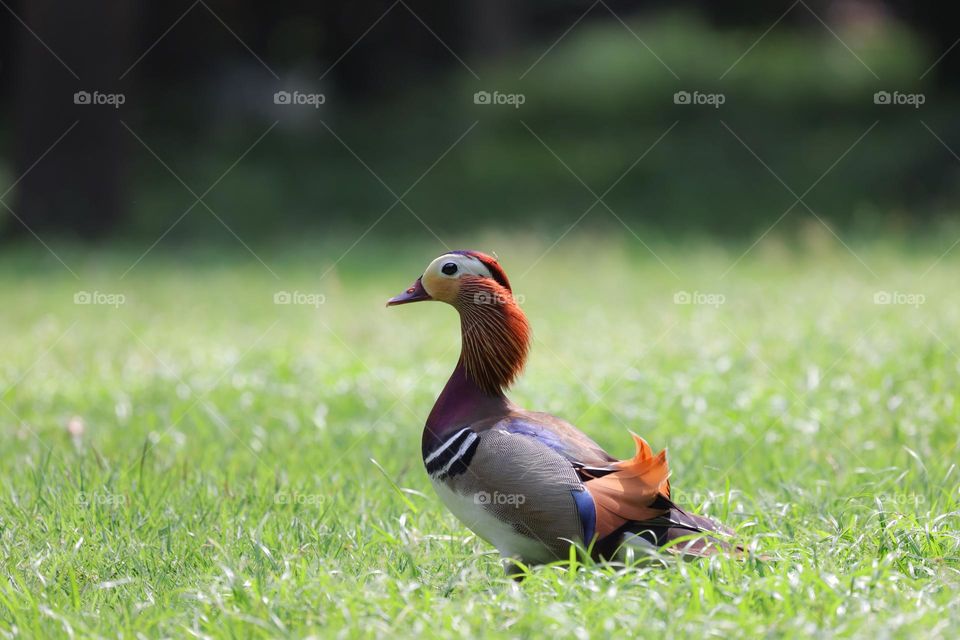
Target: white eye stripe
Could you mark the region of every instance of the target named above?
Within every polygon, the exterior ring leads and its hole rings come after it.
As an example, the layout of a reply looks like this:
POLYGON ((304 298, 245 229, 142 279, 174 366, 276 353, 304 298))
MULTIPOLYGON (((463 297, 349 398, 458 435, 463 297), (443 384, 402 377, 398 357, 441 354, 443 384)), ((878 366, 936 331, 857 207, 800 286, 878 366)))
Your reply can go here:
POLYGON ((491 271, 481 260, 471 255, 465 254, 449 253, 440 256, 431 262, 425 270, 421 279, 422 286, 431 297, 451 304, 456 300, 461 282, 461 278, 465 276, 475 276, 495 280, 491 271), (456 265, 456 271, 452 273, 443 273, 443 267, 451 264, 456 265))
POLYGON ((427 270, 448 277, 456 277, 463 273, 490 278, 493 278, 493 275, 484 263, 478 259, 472 256, 460 254, 446 254, 434 260, 427 270), (442 267, 449 263, 456 264, 458 268, 456 272, 452 274, 443 274, 442 267))

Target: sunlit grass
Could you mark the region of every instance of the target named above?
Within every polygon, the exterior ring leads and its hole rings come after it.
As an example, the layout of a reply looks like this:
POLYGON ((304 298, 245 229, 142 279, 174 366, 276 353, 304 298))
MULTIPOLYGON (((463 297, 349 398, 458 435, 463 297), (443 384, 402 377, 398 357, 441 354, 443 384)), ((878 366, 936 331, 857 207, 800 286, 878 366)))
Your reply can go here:
POLYGON ((668 447, 678 501, 734 526, 768 561, 717 559, 653 568, 542 567, 520 585, 504 579, 496 555, 448 514, 432 493, 419 457, 420 429, 459 352, 455 312, 438 304, 383 309, 385 298, 407 287, 442 246, 362 244, 321 279, 348 244, 259 254, 275 275, 247 254, 157 253, 120 278, 140 252, 123 250, 90 258, 75 250, 61 253, 79 280, 43 253, 9 256, 0 264, 0 438, 0 631, 6 634, 271 636, 350 633, 404 636, 805 635, 950 636, 960 623, 960 481, 957 470, 960 308, 955 300, 959 250, 928 270, 942 251, 856 245, 857 258, 828 238, 800 252, 766 241, 730 269, 742 251, 705 246, 655 248, 657 258, 629 238, 569 237, 546 254, 551 238, 473 240, 465 244, 499 253, 535 330, 534 356, 513 397, 528 407, 554 412, 576 423, 617 456, 632 452, 627 428, 644 435, 655 448, 668 447), (73 304, 80 291, 124 295, 117 306, 73 304), (910 304, 874 304, 877 292, 908 295, 910 304), (301 293, 302 305, 274 305, 277 292, 301 293), (702 304, 675 304, 680 291, 702 304))

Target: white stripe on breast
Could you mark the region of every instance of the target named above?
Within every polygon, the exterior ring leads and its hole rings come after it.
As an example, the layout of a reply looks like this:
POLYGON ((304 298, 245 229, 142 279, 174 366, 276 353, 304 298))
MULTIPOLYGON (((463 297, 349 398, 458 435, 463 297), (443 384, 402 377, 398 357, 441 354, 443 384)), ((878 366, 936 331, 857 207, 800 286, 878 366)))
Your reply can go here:
POLYGON ((458 431, 427 457, 424 461, 425 465, 428 465, 453 444, 463 432, 469 430, 469 428, 465 428, 458 431))
POLYGON ((472 444, 480 437, 475 433, 471 432, 467 437, 457 452, 448 462, 438 475, 443 475, 449 472, 449 471, 454 464, 459 461, 472 444))

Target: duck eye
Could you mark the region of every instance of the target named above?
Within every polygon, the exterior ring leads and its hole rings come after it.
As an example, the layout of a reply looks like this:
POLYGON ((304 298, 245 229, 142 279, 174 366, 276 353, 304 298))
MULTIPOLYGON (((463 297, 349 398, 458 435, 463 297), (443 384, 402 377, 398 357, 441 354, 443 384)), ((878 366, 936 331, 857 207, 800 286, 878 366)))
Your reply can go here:
POLYGON ((455 263, 450 262, 443 265, 441 269, 442 273, 446 275, 452 275, 457 273, 458 268, 455 263))

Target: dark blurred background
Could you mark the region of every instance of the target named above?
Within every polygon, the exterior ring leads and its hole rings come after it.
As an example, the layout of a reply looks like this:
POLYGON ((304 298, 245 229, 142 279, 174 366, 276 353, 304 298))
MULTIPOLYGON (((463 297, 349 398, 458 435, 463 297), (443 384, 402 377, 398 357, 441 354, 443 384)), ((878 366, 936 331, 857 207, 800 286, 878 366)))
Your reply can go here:
POLYGON ((794 229, 813 217, 849 233, 926 230, 956 216, 960 182, 960 99, 960 7, 929 1, 668 2, 529 0, 244 3, 218 0, 160 2, 1 0, 0 13, 0 233, 8 243, 64 238, 97 241, 127 238, 177 242, 238 237, 247 242, 375 229, 375 234, 443 233, 477 227, 565 229, 572 225, 640 229, 671 236, 754 237, 782 218, 782 229, 794 229))

